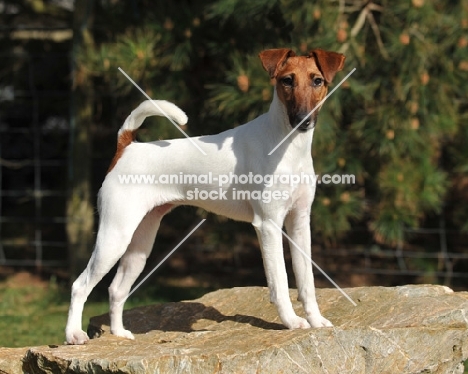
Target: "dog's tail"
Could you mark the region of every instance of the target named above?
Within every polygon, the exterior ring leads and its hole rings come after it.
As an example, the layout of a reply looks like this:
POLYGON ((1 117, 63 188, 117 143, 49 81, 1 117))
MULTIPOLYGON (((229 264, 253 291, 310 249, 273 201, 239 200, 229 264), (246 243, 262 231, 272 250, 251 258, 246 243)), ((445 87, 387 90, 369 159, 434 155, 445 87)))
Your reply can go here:
POLYGON ((155 115, 168 117, 177 123, 183 125, 187 123, 188 119, 186 115, 182 110, 172 103, 162 100, 146 100, 140 104, 137 108, 132 111, 125 121, 118 134, 119 138, 125 131, 134 131, 140 127, 146 117, 155 115))
POLYGON ((125 148, 135 140, 136 131, 142 124, 146 117, 157 115, 158 116, 165 116, 176 122, 180 125, 183 125, 187 123, 188 119, 185 113, 179 108, 176 105, 164 100, 146 100, 140 104, 137 108, 132 111, 123 124, 118 133, 117 149, 108 171, 109 173, 111 171, 121 156, 125 148))

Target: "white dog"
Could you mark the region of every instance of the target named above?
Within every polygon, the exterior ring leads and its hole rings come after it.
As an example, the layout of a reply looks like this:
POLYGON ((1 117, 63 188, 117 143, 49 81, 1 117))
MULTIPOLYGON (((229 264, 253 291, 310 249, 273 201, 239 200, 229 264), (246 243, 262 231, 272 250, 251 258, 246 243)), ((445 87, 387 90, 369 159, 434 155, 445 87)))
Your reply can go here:
POLYGON ((164 101, 145 101, 129 115, 119 132, 117 150, 99 194, 100 225, 95 248, 87 267, 74 283, 65 337, 69 344, 83 344, 89 339, 81 326, 82 310, 89 293, 108 271, 121 259, 116 275, 109 289, 110 303, 111 332, 118 336, 133 339, 131 332, 124 329, 122 318, 123 306, 132 285, 143 269, 152 248, 162 217, 173 208, 182 205, 193 205, 233 219, 252 223, 259 238, 271 300, 276 306, 282 323, 289 329, 332 326, 320 313, 316 300, 311 261, 294 246, 290 246, 299 299, 303 304, 306 319, 296 316, 289 297, 287 276, 283 254, 281 226, 285 226, 290 237, 310 258, 311 246, 310 221, 311 206, 315 192, 315 185, 304 183, 280 183, 260 184, 253 181, 241 181, 232 176, 270 176, 314 174, 311 156, 311 146, 318 110, 310 113, 326 95, 328 86, 337 71, 341 71, 345 59, 343 55, 318 49, 312 51, 306 56, 297 56, 289 49, 273 49, 261 52, 259 56, 265 69, 276 82, 274 95, 269 111, 248 123, 216 135, 145 143, 133 142, 136 131, 147 116, 167 114, 179 124, 185 124, 188 118, 177 106, 164 101), (152 175, 159 177, 166 175, 207 175, 211 172, 211 181, 184 183, 122 184, 121 175, 152 175), (235 199, 236 194, 241 189, 263 198, 235 199), (205 190, 205 196, 193 192, 205 190), (272 154, 273 149, 283 141, 272 154), (221 178, 225 184, 220 187, 221 178))

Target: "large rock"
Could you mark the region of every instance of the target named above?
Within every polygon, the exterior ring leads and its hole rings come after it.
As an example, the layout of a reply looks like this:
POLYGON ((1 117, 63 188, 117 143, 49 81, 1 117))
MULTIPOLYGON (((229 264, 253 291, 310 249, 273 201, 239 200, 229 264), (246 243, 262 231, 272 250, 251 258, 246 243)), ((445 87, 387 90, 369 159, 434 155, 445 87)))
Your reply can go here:
POLYGON ((6 348, 0 347, 0 374, 7 373, 23 373, 23 362, 22 360, 26 353, 28 349, 26 348, 6 348))
MULTIPOLYGON (((286 331, 280 323, 275 308, 270 304, 267 289, 257 287, 222 290, 208 294, 198 300, 135 308, 124 313, 125 326, 136 334, 136 341, 120 339, 109 334, 108 315, 91 318, 89 333, 100 337, 83 346, 38 347, 29 349, 24 359, 24 370, 33 373, 225 373, 451 373, 463 373, 463 361, 468 358, 468 292, 455 293, 443 286, 405 286, 392 288, 377 287, 349 289, 345 290, 357 304, 356 308, 335 289, 318 289, 318 301, 324 316, 334 322, 335 328, 286 331)), ((297 313, 302 314, 300 303, 294 302, 297 313)), ((296 292, 291 290, 291 299, 296 300, 296 292)))

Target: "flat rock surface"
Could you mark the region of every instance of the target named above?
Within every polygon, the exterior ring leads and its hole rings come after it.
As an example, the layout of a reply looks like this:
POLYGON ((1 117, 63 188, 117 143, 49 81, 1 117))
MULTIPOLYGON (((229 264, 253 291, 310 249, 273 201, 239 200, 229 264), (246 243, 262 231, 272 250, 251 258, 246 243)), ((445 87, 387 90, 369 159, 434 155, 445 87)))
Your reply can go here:
MULTIPOLYGON (((353 306, 339 291, 332 289, 317 289, 318 302, 324 316, 334 323, 334 328, 298 330, 285 330, 279 321, 275 307, 269 303, 268 289, 259 287, 234 288, 216 291, 196 300, 135 308, 124 313, 124 325, 135 334, 135 341, 116 338, 109 333, 108 315, 91 318, 88 333, 100 337, 83 346, 36 347, 28 349, 22 360, 21 371, 15 371, 18 365, 10 371, 0 357, 0 372, 61 373, 314 373, 463 373, 463 361, 468 358, 468 292, 455 293, 443 286, 420 285, 390 288, 378 287, 355 288, 345 290, 358 306, 353 306)), ((300 303, 294 301, 294 307, 299 315, 303 314, 300 303)), ((297 293, 291 289, 291 299, 296 301, 297 293)))
POLYGON ((28 351, 28 348, 8 348, 0 347, 0 374, 7 373, 23 373, 23 364, 22 359, 28 351))

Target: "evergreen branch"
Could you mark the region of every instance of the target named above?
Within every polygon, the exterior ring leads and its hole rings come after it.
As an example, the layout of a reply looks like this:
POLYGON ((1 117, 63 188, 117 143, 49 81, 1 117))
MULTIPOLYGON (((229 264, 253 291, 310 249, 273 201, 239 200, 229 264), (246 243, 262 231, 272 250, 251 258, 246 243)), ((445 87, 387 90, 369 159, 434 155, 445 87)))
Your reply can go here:
MULTIPOLYGON (((365 24, 366 14, 368 10, 367 9, 368 5, 361 10, 361 11, 350 33, 352 38, 353 38, 357 35, 364 25, 365 24)), ((349 47, 349 42, 347 42, 340 48, 339 52, 345 54, 349 47)))
POLYGON ((346 4, 346 0, 338 0, 340 9, 343 9, 342 13, 347 13, 347 14, 355 12, 359 10, 369 2, 369 0, 351 0, 349 5, 346 4))
POLYGON ((383 42, 381 38, 380 31, 375 21, 375 20, 373 15, 371 11, 367 12, 367 18, 376 38, 377 44, 381 53, 384 58, 384 59, 389 60, 389 56, 388 53, 385 48, 383 42))
POLYGON ((345 0, 339 0, 339 6, 338 11, 339 17, 337 18, 341 18, 341 17, 345 12, 345 0))
MULTIPOLYGON (((356 37, 361 30, 365 24, 366 17, 370 25, 376 38, 377 44, 381 53, 383 57, 387 60, 389 59, 389 55, 385 48, 382 40, 380 35, 380 31, 378 27, 374 17, 371 11, 377 11, 381 12, 383 9, 382 7, 371 2, 369 2, 361 11, 350 33, 352 38, 356 37)), ((349 42, 347 42, 340 48, 339 52, 344 54, 348 50, 349 46, 349 42)))

